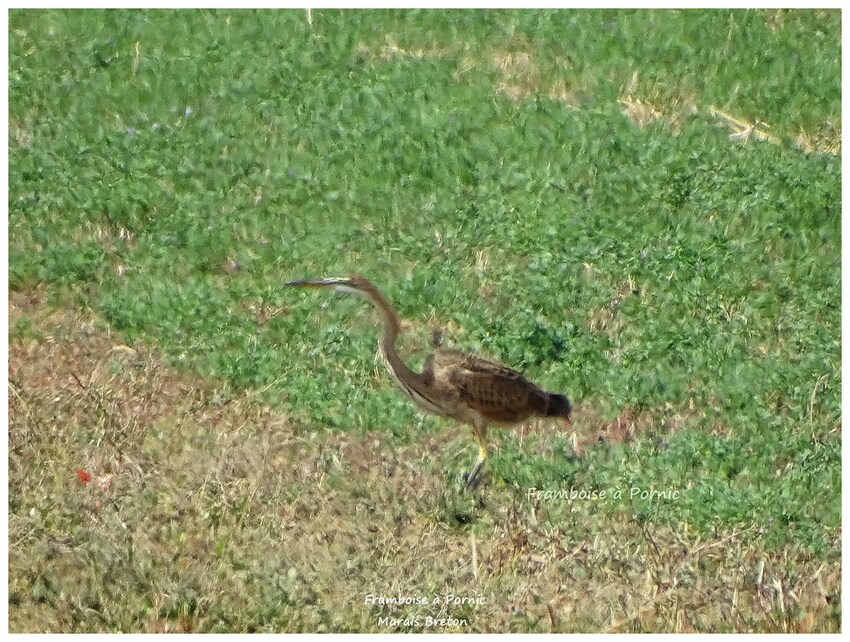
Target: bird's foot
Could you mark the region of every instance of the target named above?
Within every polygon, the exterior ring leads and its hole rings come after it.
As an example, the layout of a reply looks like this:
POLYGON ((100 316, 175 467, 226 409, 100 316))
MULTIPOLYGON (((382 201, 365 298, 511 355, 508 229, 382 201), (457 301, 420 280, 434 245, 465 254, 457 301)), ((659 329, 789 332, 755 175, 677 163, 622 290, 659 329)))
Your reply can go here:
POLYGON ((483 476, 482 471, 482 464, 478 464, 468 473, 463 475, 464 487, 464 491, 472 491, 476 489, 480 483, 483 476))

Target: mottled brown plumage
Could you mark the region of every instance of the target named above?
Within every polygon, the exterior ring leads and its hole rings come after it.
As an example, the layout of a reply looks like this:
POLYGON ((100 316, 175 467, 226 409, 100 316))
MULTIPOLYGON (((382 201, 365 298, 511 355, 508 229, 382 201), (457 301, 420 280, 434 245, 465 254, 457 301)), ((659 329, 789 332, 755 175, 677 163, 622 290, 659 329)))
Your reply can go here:
POLYGON ((545 416, 549 402, 549 394, 524 378, 522 374, 498 363, 473 355, 453 350, 440 349, 426 359, 421 375, 422 379, 436 388, 442 388, 446 405, 453 408, 446 415, 464 421, 464 415, 470 411, 478 413, 490 424, 511 425, 533 416, 545 416))
POLYGON ((401 329, 397 314, 377 288, 361 275, 352 276, 290 281, 288 285, 307 287, 332 287, 340 291, 357 293, 366 297, 376 306, 384 323, 384 332, 379 341, 379 352, 392 378, 416 405, 427 412, 456 419, 471 426, 479 446, 479 453, 474 468, 467 477, 467 488, 475 485, 487 456, 486 431, 488 425, 510 426, 534 416, 545 417, 561 417, 569 424, 571 409, 570 402, 565 396, 544 391, 515 370, 493 361, 454 350, 438 349, 426 359, 421 373, 415 373, 402 361, 395 348, 395 341, 401 329))

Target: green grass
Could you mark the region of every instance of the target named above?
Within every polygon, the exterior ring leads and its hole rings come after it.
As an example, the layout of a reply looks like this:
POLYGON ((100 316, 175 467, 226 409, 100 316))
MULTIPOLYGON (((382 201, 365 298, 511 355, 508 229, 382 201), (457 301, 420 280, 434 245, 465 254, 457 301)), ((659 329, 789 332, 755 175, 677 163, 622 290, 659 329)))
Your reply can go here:
POLYGON ((840 147, 840 13, 836 11, 316 11, 309 26, 304 11, 11 11, 10 16, 9 276, 13 300, 37 298, 11 319, 13 403, 10 464, 10 619, 12 630, 421 630, 378 626, 364 594, 487 594, 488 606, 468 607, 469 630, 562 631, 633 630, 839 630, 840 605, 799 596, 839 591, 816 569, 840 570, 840 147), (402 342, 414 365, 425 358, 428 328, 448 328, 448 343, 502 360, 575 400, 579 451, 547 425, 528 437, 498 431, 480 504, 458 493, 454 478, 475 454, 465 430, 418 414, 375 363, 375 314, 358 299, 284 289, 286 279, 354 272, 369 276, 414 326, 402 342), (47 358, 60 325, 68 348, 68 370, 85 379, 116 342, 150 350, 150 361, 137 372, 118 362, 94 398, 71 385, 64 420, 47 401, 69 386, 31 363, 32 378, 15 377, 15 353, 47 358), (107 519, 90 518, 97 495, 68 482, 77 461, 122 475, 128 461, 145 462, 129 478, 139 486, 111 503, 117 523, 138 520, 134 536, 162 546, 116 541, 107 519), (150 424, 116 423, 119 396, 154 405, 161 360, 184 394, 165 394, 150 424), (794 606, 757 587, 741 560, 788 562, 772 579, 796 587, 794 606), (603 501, 530 501, 530 489, 624 489, 603 501), (80 315, 106 336, 81 355, 68 316, 80 315), (711 106, 770 134, 772 141, 729 140, 735 131, 711 106), (560 573, 596 597, 583 609, 562 601, 560 573), (219 495, 197 486, 224 457, 251 463, 217 474, 219 495), (416 538, 423 532, 450 543, 452 569, 439 570, 440 550, 416 538), (278 531, 284 510, 300 505, 306 532, 278 531), (82 600, 73 586, 115 572, 114 583, 82 600), (679 491, 676 500, 629 499, 629 488, 679 491), (686 555, 718 546, 729 554, 686 569, 686 555), (70 532, 63 576, 50 578, 49 565, 70 532), (469 537, 477 537, 481 573, 468 575, 469 537), (556 543, 573 555, 541 570, 534 560, 554 555, 556 543), (654 594, 635 580, 647 566, 659 571, 654 594), (734 591, 750 596, 730 612, 698 605, 729 602, 734 591), (347 544, 314 543, 308 534, 338 532, 347 544), (655 115, 639 124, 623 113, 630 104, 655 115), (348 461, 353 447, 383 474, 348 461), (375 537, 387 548, 380 560, 365 554, 375 537), (47 437, 63 420, 62 439, 47 437))

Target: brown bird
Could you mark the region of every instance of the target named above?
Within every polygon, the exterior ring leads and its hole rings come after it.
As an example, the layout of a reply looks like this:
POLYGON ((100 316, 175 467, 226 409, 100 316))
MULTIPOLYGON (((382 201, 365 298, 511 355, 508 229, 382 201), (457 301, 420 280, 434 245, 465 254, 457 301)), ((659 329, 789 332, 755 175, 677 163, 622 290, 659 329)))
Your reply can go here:
POLYGON ((466 489, 473 488, 478 484, 482 468, 488 457, 486 434, 488 425, 511 426, 531 417, 559 417, 570 425, 571 404, 566 396, 545 391, 528 380, 520 373, 496 362, 454 350, 439 349, 426 359, 421 373, 416 373, 408 367, 398 354, 395 343, 401 329, 398 315, 379 290, 363 276, 353 275, 346 277, 291 280, 286 285, 316 288, 329 287, 341 292, 355 293, 365 297, 376 306, 384 325, 384 331, 378 342, 379 352, 393 380, 419 408, 429 413, 458 420, 471 426, 479 449, 474 467, 466 477, 466 489))

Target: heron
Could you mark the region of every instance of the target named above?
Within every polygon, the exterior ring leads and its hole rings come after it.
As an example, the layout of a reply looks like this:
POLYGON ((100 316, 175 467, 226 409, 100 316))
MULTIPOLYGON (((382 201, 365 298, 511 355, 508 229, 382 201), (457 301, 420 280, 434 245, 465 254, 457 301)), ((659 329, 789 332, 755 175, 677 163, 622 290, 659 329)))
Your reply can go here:
POLYGON ((394 382, 419 408, 427 413, 457 420, 470 426, 478 447, 478 455, 471 470, 465 477, 465 490, 474 489, 479 483, 482 470, 488 458, 486 435, 489 426, 512 426, 532 417, 554 417, 562 419, 567 426, 571 425, 572 404, 565 395, 546 391, 529 380, 519 372, 493 360, 451 349, 440 348, 426 358, 420 373, 407 366, 396 349, 396 340, 401 332, 400 317, 379 289, 363 276, 354 274, 349 276, 291 280, 286 285, 305 288, 327 288, 364 297, 375 306, 383 324, 383 331, 378 342, 378 352, 394 382))

